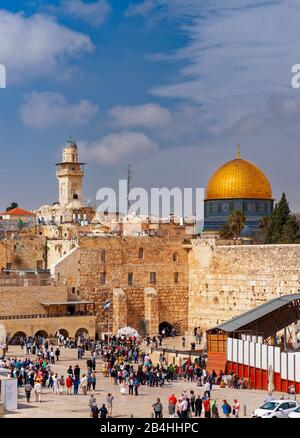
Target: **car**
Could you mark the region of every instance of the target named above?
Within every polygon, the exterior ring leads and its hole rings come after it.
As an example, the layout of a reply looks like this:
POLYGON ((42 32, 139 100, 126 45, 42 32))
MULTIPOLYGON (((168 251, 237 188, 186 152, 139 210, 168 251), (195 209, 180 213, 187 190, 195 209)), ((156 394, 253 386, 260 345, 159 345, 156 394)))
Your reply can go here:
POLYGON ((266 402, 260 407, 253 411, 252 418, 288 418, 288 415, 297 408, 297 402, 290 400, 271 400, 266 402))
POLYGON ((297 407, 297 408, 288 414, 288 418, 300 418, 300 406, 297 407))

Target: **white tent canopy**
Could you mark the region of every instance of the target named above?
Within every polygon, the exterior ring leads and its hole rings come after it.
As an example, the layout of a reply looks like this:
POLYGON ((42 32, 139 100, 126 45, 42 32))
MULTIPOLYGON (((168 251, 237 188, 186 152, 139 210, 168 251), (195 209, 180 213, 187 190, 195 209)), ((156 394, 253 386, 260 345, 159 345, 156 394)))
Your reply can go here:
POLYGON ((130 327, 124 327, 120 329, 119 329, 117 333, 117 335, 118 337, 123 335, 131 337, 135 336, 136 338, 140 338, 140 336, 138 332, 134 329, 130 327))

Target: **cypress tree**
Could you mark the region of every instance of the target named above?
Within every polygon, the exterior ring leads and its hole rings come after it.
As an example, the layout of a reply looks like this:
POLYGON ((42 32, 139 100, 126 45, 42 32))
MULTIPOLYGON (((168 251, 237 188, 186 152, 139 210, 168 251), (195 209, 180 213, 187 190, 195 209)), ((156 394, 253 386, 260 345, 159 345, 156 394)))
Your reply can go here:
POLYGON ((291 215, 291 214, 288 202, 286 198, 285 193, 283 193, 281 199, 275 207, 270 219, 266 235, 266 239, 265 243, 269 244, 284 243, 291 243, 297 240, 299 231, 295 216, 291 215))
POLYGON ((290 216, 286 223, 284 224, 280 243, 284 243, 288 244, 297 243, 300 241, 299 228, 295 215, 290 215, 290 216))

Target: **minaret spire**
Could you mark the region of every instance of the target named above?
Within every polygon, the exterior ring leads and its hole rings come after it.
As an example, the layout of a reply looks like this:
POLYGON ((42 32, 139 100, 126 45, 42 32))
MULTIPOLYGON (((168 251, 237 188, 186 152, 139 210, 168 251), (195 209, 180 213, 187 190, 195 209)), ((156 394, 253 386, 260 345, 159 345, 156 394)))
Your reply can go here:
POLYGON ((236 158, 239 159, 241 158, 240 145, 240 144, 237 145, 236 158))

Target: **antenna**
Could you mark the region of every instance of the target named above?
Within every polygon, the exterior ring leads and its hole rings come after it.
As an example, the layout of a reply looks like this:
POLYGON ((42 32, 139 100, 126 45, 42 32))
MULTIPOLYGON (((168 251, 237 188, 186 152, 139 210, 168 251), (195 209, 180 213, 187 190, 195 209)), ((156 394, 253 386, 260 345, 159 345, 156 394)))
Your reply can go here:
POLYGON ((127 170, 127 214, 129 213, 130 207, 130 203, 129 196, 131 188, 132 176, 133 175, 132 171, 132 167, 130 163, 128 163, 127 170))

